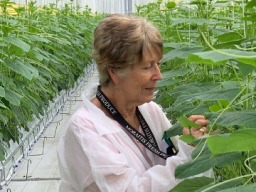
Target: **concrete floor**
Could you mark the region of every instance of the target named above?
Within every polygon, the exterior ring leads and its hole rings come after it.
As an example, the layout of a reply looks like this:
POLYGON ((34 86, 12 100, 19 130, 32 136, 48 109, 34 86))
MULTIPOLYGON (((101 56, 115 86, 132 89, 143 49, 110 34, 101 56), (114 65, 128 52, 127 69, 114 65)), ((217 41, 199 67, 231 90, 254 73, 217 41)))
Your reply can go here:
MULTIPOLYGON (((44 154, 40 156, 31 156, 27 157, 25 161, 21 164, 16 172, 12 178, 13 179, 25 179, 27 171, 27 163, 30 159, 32 161, 29 165, 28 178, 54 178, 57 180, 32 181, 11 181, 8 186, 4 187, 2 191, 17 192, 58 192, 59 190, 60 180, 58 179, 60 176, 58 167, 58 163, 56 149, 58 143, 60 138, 65 132, 69 120, 74 112, 83 105, 83 101, 76 101, 72 107, 69 115, 65 114, 63 116, 63 120, 60 121, 60 125, 58 126, 55 138, 49 138, 45 141, 44 150, 44 154)), ((43 147, 43 137, 46 136, 50 137, 53 136, 56 128, 56 123, 52 123, 47 129, 42 137, 35 145, 30 155, 37 154, 41 154, 43 147)), ((98 82, 98 75, 95 71, 91 77, 90 76, 89 82, 84 85, 84 91, 91 83, 98 82)), ((56 121, 62 119, 61 115, 60 113, 55 120, 56 121)), ((76 99, 81 100, 80 96, 76 99)), ((81 93, 76 93, 81 95, 82 89, 81 93)), ((69 103, 65 104, 69 106, 69 103)))

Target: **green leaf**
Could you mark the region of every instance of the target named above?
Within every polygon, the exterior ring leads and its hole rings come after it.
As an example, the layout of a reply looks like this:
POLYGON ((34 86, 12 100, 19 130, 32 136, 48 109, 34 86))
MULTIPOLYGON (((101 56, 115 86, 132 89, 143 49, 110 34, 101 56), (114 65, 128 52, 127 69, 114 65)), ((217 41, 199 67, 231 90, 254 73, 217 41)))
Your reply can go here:
POLYGON ((171 47, 172 48, 177 49, 184 45, 189 45, 189 43, 187 42, 178 42, 180 43, 173 42, 169 43, 168 41, 168 43, 166 42, 163 44, 165 48, 171 47))
MULTIPOLYGON (((223 81, 225 82, 220 82, 220 83, 223 87, 225 89, 229 89, 240 88, 240 85, 238 81, 223 81)), ((253 90, 255 86, 255 80, 251 80, 253 81, 250 81, 249 86, 250 90, 253 90)), ((244 81, 240 81, 241 85, 243 86, 247 86, 248 82, 249 81, 245 79, 244 81)))
POLYGON ((184 85, 178 86, 177 86, 172 90, 169 92, 168 93, 173 97, 177 98, 179 96, 183 95, 192 94, 196 93, 209 91, 215 89, 219 89, 217 84, 215 84, 212 82, 206 82, 202 83, 189 83, 184 85))
POLYGON ((157 82, 157 87, 166 86, 172 85, 178 82, 176 80, 166 79, 165 79, 157 82))
POLYGON ((209 107, 204 104, 203 105, 193 106, 187 106, 187 105, 175 107, 164 108, 163 111, 169 113, 167 112, 171 112, 178 111, 182 113, 182 115, 192 115, 196 114, 199 115, 203 115, 207 112, 209 112, 208 108, 209 107))
POLYGON ((226 33, 218 36, 217 38, 218 38, 220 42, 224 42, 240 39, 241 38, 239 34, 235 32, 228 32, 230 33, 226 33))
POLYGON ((245 17, 241 17, 240 19, 242 20, 249 21, 256 22, 256 19, 254 15, 250 17, 249 16, 245 17))
MULTIPOLYGON (((212 6, 215 8, 224 8, 228 7, 228 6, 227 2, 225 5, 224 3, 218 4, 219 3, 214 3, 212 6)), ((228 17, 227 19, 229 19, 229 20, 233 18, 228 17)), ((217 18, 220 19, 220 17, 217 18)))
POLYGON ((245 43, 251 42, 256 40, 256 37, 250 37, 246 39, 242 42, 245 43))
POLYGON ((34 99, 34 101, 42 101, 41 97, 38 95, 39 94, 33 91, 28 90, 30 91, 28 91, 29 94, 27 95, 34 99))
POLYGON ((6 124, 9 120, 8 117, 2 114, 0 114, 0 119, 4 124, 5 126, 6 124))
POLYGON ((4 105, 5 104, 0 103, 0 107, 7 109, 9 108, 4 105))
MULTIPOLYGON (((5 159, 5 155, 6 151, 4 146, 0 143, 0 161, 4 161, 5 159)), ((1 140, 3 137, 2 132, 0 135, 1 135, 1 140)))
POLYGON ((214 104, 210 106, 209 109, 211 112, 219 112, 223 110, 221 106, 217 104, 214 104))
POLYGON ((225 89, 233 89, 241 87, 240 86, 238 81, 223 81, 225 82, 220 82, 220 83, 223 87, 225 89))
POLYGON ((14 19, 9 19, 1 17, 0 20, 0 21, 7 22, 10 24, 14 26, 16 26, 19 21, 14 19))
POLYGON ((203 47, 184 47, 182 48, 173 50, 168 53, 164 55, 164 57, 161 61, 161 62, 165 62, 173 59, 177 57, 177 58, 186 59, 188 58, 189 54, 194 53, 200 52, 205 48, 203 47))
POLYGON ((217 154, 230 152, 239 151, 251 151, 256 150, 256 127, 255 129, 251 128, 246 128, 248 129, 241 129, 234 132, 230 134, 214 135, 210 137, 207 138, 207 140, 208 146, 211 151, 213 156, 217 154))
POLYGON ((166 135, 168 139, 169 138, 177 135, 182 135, 183 129, 183 127, 179 124, 181 123, 177 123, 175 124, 170 128, 166 131, 166 135))
POLYGON ((229 90, 211 91, 210 91, 198 93, 188 95, 184 95, 179 97, 178 98, 173 105, 173 106, 177 106, 182 104, 184 103, 189 104, 187 103, 192 103, 198 100, 205 101, 213 101, 224 100, 231 101, 239 94, 240 90, 241 89, 227 89, 229 90))
MULTIPOLYGON (((218 20, 229 21, 236 21, 236 18, 228 17, 223 16, 219 16, 218 19, 218 20)), ((230 31, 229 29, 227 33, 231 32, 230 31)))
POLYGON ((248 64, 256 66, 256 60, 255 62, 256 57, 255 52, 250 52, 237 50, 229 49, 219 49, 217 53, 217 51, 209 51, 197 53, 193 53, 189 55, 187 60, 186 61, 187 63, 191 62, 208 64, 217 65, 223 64, 226 60, 234 59, 235 60, 248 64))
POLYGON ((235 153, 231 153, 219 154, 211 158, 211 153, 202 154, 197 158, 190 162, 183 164, 179 165, 175 170, 175 176, 177 179, 181 179, 196 175, 204 172, 207 171, 214 166, 223 167, 223 166, 231 164, 237 161, 242 159, 243 155, 239 152, 233 152, 235 153))
POLYGON ((206 140, 202 142, 196 146, 192 152, 191 157, 193 158, 191 159, 196 159, 200 154, 200 156, 203 155, 207 155, 211 154, 211 151, 210 151, 206 142, 206 140))
POLYGON ((180 69, 169 71, 162 73, 162 79, 167 79, 179 76, 183 76, 187 74, 190 70, 187 68, 182 68, 180 69))
POLYGON ((221 106, 223 107, 227 107, 229 104, 229 102, 225 100, 220 100, 218 101, 221 106))
POLYGON ((59 32, 63 31, 63 29, 59 27, 50 26, 50 29, 55 32, 59 32))
POLYGON ((38 108, 33 102, 29 102, 28 104, 30 108, 33 112, 33 113, 37 115, 38 114, 39 114, 38 108))
MULTIPOLYGON (((47 77, 51 80, 52 80, 52 75, 53 75, 55 74, 51 73, 47 70, 43 68, 40 68, 38 69, 39 73, 40 73, 47 77)), ((56 79, 56 76, 55 77, 56 79)))
POLYGON ((218 28, 220 29, 212 29, 213 34, 220 35, 227 33, 228 33, 231 31, 227 29, 218 28))
POLYGON ((185 180, 181 182, 177 185, 171 190, 168 192, 184 192, 188 191, 190 192, 194 192, 198 189, 202 188, 204 186, 214 182, 214 180, 213 178, 203 177, 194 177, 196 178, 189 179, 185 179, 185 180))
POLYGON ((174 18, 173 21, 172 26, 174 26, 181 23, 188 23, 193 24, 202 25, 209 22, 207 19, 203 18, 174 18))
POLYGON ((192 106, 187 106, 181 109, 181 113, 184 115, 203 115, 207 112, 209 112, 207 105, 203 104, 204 105, 192 106))
POLYGON ((206 1, 202 0, 204 1, 200 0, 194 0, 189 3, 192 5, 206 5, 207 4, 206 1))
POLYGON ((20 101, 22 97, 22 96, 15 92, 10 90, 7 88, 5 88, 5 94, 6 92, 5 97, 6 101, 7 100, 12 104, 16 106, 19 106, 20 105, 20 101))
MULTIPOLYGON (((216 192, 216 191, 220 192, 220 189, 222 192, 222 189, 228 189, 235 186, 240 185, 244 180, 243 178, 239 178, 239 179, 230 180, 222 183, 219 183, 215 185, 210 184, 210 185, 203 187, 200 189, 196 190, 196 192, 201 192, 203 190, 207 189, 206 192, 216 192)), ((231 192, 236 192, 235 190, 231 192)), ((244 191, 242 192, 246 192, 248 191, 244 191)))
POLYGON ((187 135, 183 135, 180 137, 179 138, 180 140, 186 143, 191 144, 192 144, 195 139, 196 138, 192 135, 188 134, 187 135))
POLYGON ((13 37, 7 36, 9 37, 4 37, 4 39, 5 41, 18 47, 24 51, 27 52, 30 50, 30 46, 26 43, 20 39, 13 37))
POLYGON ((177 119, 180 123, 182 127, 187 127, 191 128, 192 127, 196 128, 200 128, 200 125, 196 124, 195 122, 191 121, 186 117, 181 117, 177 118, 177 119))
POLYGON ((174 2, 168 2, 164 5, 168 8, 171 9, 171 8, 175 8, 176 7, 176 3, 174 2))
POLYGON ((256 111, 254 110, 244 110, 244 111, 226 112, 221 115, 221 117, 219 113, 206 113, 206 117, 211 121, 209 122, 214 122, 219 125, 227 127, 230 126, 234 125, 252 127, 256 127, 256 111))
POLYGON ((14 45, 10 45, 9 50, 9 55, 13 57, 15 56, 18 57, 22 57, 27 53, 25 52, 21 49, 18 47, 14 45))
MULTIPOLYGON (((217 192, 255 192, 256 186, 256 185, 254 182, 253 184, 249 184, 240 186, 234 188, 230 188, 230 185, 229 188, 219 191, 217 192)), ((214 189, 216 190, 215 187, 214 189)))
POLYGON ((36 51, 32 50, 30 50, 29 53, 30 56, 38 61, 42 61, 45 57, 43 55, 36 51))
POLYGON ((255 91, 253 92, 252 92, 248 94, 243 95, 241 98, 241 100, 244 100, 252 96, 255 96, 256 95, 256 91, 255 91))
POLYGON ((0 86, 0 97, 4 97, 5 96, 5 92, 4 88, 0 86))
POLYGON ((51 42, 47 39, 42 37, 40 37, 37 35, 26 35, 27 38, 32 41, 37 41, 42 42, 49 43, 51 42))
MULTIPOLYGON (((240 45, 245 39, 235 39, 237 40, 228 41, 226 42, 213 45, 214 48, 217 49, 225 49, 236 48, 236 45, 240 45)), ((209 47, 205 49, 204 50, 204 51, 208 51, 212 49, 209 47)))
POLYGON ((240 73, 244 76, 242 77, 246 77, 249 73, 253 72, 256 68, 256 67, 251 65, 245 64, 240 62, 240 63, 237 64, 237 65, 239 68, 240 73))
POLYGON ((12 111, 17 117, 20 124, 24 123, 24 116, 18 107, 16 107, 12 105, 11 104, 10 108, 12 111))
POLYGON ((211 70, 209 70, 209 74, 220 75, 221 73, 222 72, 223 74, 227 74, 229 71, 226 67, 225 70, 226 71, 220 71, 220 68, 214 68, 211 70))
MULTIPOLYGON (((24 64, 31 72, 32 76, 36 78, 39 74, 37 69, 34 67, 28 62, 24 62, 24 64)), ((18 60, 17 58, 17 62, 20 64, 23 64, 23 61, 22 60, 18 60)))
POLYGON ((246 6, 246 8, 252 8, 256 6, 256 0, 252 0, 248 2, 246 6))
POLYGON ((10 60, 6 60, 4 61, 7 66, 7 67, 20 74, 24 77, 28 79, 29 80, 31 80, 33 77, 33 73, 31 72, 35 70, 28 66, 27 66, 23 63, 21 61, 15 60, 16 61, 10 60))

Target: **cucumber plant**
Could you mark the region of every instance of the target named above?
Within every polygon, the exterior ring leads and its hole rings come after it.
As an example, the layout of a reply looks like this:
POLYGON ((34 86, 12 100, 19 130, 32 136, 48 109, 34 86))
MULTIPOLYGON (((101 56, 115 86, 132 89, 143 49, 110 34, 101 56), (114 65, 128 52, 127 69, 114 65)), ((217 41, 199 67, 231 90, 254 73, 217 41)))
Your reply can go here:
MULTIPOLYGON (((181 134, 183 128, 178 118, 195 114, 205 115, 210 121, 208 127, 210 134, 217 131, 214 135, 204 136, 192 142, 195 146, 192 156, 192 161, 177 167, 174 174, 177 179, 185 179, 181 183, 171 190, 179 192, 188 191, 232 191, 253 190, 256 170, 256 131, 255 127, 256 101, 255 97, 256 91, 256 77, 255 73, 256 61, 255 47, 256 39, 255 35, 256 1, 211 1, 198 0, 187 2, 181 2, 177 4, 173 2, 164 2, 152 3, 139 7, 137 14, 147 18, 156 24, 161 31, 164 41, 164 56, 161 67, 163 79, 158 84, 158 90, 155 101, 162 106, 173 125, 166 133, 166 138, 181 134), (203 177, 191 179, 189 177, 197 175, 211 169, 214 169, 214 179, 203 177)), ((187 141, 191 142, 191 136, 187 141)))
MULTIPOLYGON (((54 4, 41 8, 35 7, 35 1, 30 1, 27 7, 22 7, 16 8, 17 15, 9 15, 6 9, 13 4, 8 0, 0 1, 0 5, 3 11, 0 17, 0 137, 2 141, 8 144, 11 139, 14 142, 19 142, 19 138, 22 137, 21 129, 29 130, 28 123, 36 117, 40 118, 44 113, 49 103, 61 90, 66 90, 74 86, 75 81, 83 74, 83 70, 91 61, 92 47, 92 32, 101 17, 98 13, 97 17, 91 16, 88 6, 84 11, 79 12, 79 9, 75 9, 68 4, 62 9, 57 9, 54 4)), ((5 160, 5 150, 0 142, 0 160, 5 160)))

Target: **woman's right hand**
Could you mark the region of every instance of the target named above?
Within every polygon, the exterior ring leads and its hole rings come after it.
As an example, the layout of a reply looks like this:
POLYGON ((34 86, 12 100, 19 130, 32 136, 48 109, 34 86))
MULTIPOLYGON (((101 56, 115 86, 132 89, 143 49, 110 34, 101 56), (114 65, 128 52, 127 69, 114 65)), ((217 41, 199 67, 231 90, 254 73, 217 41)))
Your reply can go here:
MULTIPOLYGON (((191 121, 195 122, 196 124, 200 125, 200 128, 196 128, 192 127, 191 130, 191 134, 196 138, 200 137, 204 135, 208 135, 209 133, 209 132, 206 126, 209 124, 209 120, 202 115, 191 115, 188 119, 191 121)), ((184 127, 183 129, 183 133, 184 135, 189 134, 190 134, 189 129, 190 128, 184 127)))

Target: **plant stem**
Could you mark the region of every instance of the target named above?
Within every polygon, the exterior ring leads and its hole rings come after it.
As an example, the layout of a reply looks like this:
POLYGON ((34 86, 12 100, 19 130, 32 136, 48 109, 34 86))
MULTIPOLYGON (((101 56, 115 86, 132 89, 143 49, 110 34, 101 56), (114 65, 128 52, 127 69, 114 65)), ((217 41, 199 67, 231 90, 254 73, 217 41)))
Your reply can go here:
POLYGON ((230 63, 235 74, 237 80, 239 84, 241 90, 243 90, 243 88, 238 76, 238 75, 235 68, 234 67, 234 66, 230 60, 230 63))
POLYGON ((181 38, 178 30, 176 26, 176 31, 180 42, 182 42, 182 39, 181 38))

